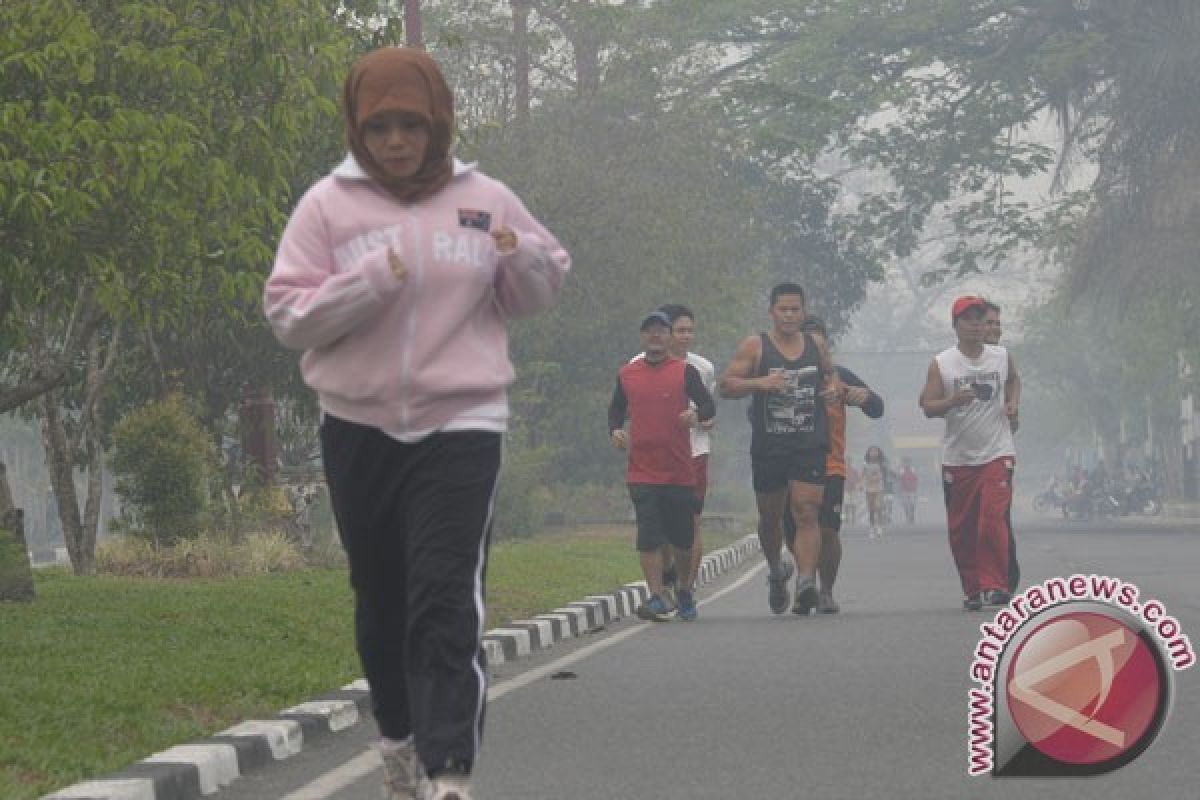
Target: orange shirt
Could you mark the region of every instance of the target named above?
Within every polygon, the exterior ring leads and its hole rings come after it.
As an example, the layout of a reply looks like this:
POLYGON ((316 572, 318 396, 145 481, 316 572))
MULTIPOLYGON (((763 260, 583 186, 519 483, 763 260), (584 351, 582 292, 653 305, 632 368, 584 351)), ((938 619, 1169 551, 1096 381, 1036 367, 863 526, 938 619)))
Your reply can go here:
POLYGON ((830 437, 830 449, 826 462, 826 475, 846 477, 845 449, 846 443, 846 406, 842 401, 830 402, 826 401, 826 408, 830 437))
MULTIPOLYGON (((826 475, 847 477, 847 469, 845 459, 847 412, 847 406, 843 400, 830 402, 826 401, 825 406, 830 438, 830 448, 826 462, 826 475)), ((881 417, 884 412, 883 400, 877 395, 856 375, 845 367, 837 365, 837 382, 844 387, 855 387, 868 389, 868 399, 861 409, 866 416, 873 419, 881 417)))

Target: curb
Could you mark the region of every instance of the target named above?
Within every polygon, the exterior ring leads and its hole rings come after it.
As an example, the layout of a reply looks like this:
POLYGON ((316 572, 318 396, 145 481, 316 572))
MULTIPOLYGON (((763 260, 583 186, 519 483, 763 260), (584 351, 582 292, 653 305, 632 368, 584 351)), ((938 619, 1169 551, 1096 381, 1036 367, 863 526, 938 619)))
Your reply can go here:
MULTIPOLYGON (((302 752, 304 745, 355 726, 370 713, 370 693, 365 680, 360 679, 341 688, 279 712, 275 718, 245 721, 200 741, 171 747, 110 775, 66 787, 44 796, 40 800, 193 800, 216 793, 242 775, 302 752)), ((630 616, 647 596, 646 583, 638 581, 607 594, 593 595, 528 620, 519 620, 484 633, 483 644, 489 665, 511 662, 564 640, 594 632, 606 624, 630 616)), ((756 534, 748 534, 732 544, 703 557, 696 584, 705 585, 760 549, 756 534)))

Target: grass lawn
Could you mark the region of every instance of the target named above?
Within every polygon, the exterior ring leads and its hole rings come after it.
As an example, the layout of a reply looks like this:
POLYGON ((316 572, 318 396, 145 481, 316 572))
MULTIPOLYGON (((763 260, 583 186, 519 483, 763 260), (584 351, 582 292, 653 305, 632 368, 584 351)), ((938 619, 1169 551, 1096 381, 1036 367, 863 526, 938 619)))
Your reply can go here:
MULTIPOLYGON (((0 799, 23 800, 120 769, 166 747, 204 737, 249 717, 263 717, 361 677, 353 645, 351 594, 342 570, 309 570, 251 578, 191 580, 158 580, 103 577, 82 580, 57 570, 36 575, 37 600, 29 604, 0 604, 0 799)), ((629 526, 598 526, 524 540, 499 542, 493 547, 488 579, 489 628, 546 611, 589 594, 606 592, 640 578, 629 526)), ((737 534, 705 533, 707 550, 733 542, 737 534)))

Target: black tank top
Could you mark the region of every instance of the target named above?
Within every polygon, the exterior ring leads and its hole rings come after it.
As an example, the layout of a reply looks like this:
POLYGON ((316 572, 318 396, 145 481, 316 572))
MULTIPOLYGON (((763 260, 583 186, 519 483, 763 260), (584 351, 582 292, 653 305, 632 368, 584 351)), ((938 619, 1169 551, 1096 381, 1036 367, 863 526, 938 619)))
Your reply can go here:
POLYGON ((764 376, 775 370, 781 370, 788 377, 788 388, 780 392, 754 392, 751 405, 752 442, 750 451, 753 456, 775 456, 792 454, 801 449, 829 451, 829 429, 824 402, 819 398, 822 382, 816 345, 807 333, 803 334, 805 346, 800 359, 786 360, 767 334, 761 333, 761 356, 756 376, 764 376))

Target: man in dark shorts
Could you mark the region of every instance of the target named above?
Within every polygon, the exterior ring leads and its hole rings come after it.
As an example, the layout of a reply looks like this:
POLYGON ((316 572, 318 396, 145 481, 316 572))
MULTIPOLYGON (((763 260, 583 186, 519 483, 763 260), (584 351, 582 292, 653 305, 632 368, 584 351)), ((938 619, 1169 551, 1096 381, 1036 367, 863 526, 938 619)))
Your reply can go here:
MULTIPOLYGON (((819 613, 838 613, 840 608, 833 596, 833 587, 839 570, 842 554, 840 535, 847 469, 845 458, 846 432, 846 407, 858 406, 868 418, 876 419, 882 417, 884 412, 884 400, 866 385, 855 373, 843 366, 836 365, 836 396, 826 396, 826 411, 829 419, 830 439, 830 450, 826 460, 824 486, 818 520, 821 537, 820 557, 818 562, 819 594, 817 609, 819 613)), ((809 315, 803 326, 803 331, 817 333, 827 338, 827 330, 821 318, 809 315)), ((791 548, 797 526, 789 512, 785 517, 784 537, 791 548)))
MULTIPOLYGON (((672 358, 668 351, 671 321, 663 311, 654 311, 641 322, 640 334, 643 357, 621 367, 608 413, 609 434, 616 448, 628 451, 627 484, 635 511, 640 565, 648 587, 649 597, 636 613, 644 620, 666 620, 671 610, 663 596, 661 546, 671 544, 676 564, 690 564, 692 546, 695 475, 688 430, 715 417, 715 404, 698 371, 683 360, 672 358)), ((695 599, 692 591, 681 587, 676 594, 681 618, 695 619, 695 599)))
POLYGON ((783 537, 782 522, 785 509, 790 508, 798 528, 791 552, 798 574, 792 611, 805 616, 819 603, 816 576, 821 544, 818 515, 824 489, 825 463, 830 444, 828 423, 823 395, 834 390, 834 370, 822 335, 802 332, 801 326, 807 315, 803 289, 795 283, 781 283, 772 289, 769 300, 772 331, 746 337, 738 348, 719 385, 722 396, 732 398, 751 396, 750 420, 752 428, 751 463, 759 517, 758 534, 768 566, 768 603, 775 614, 786 612, 789 598, 788 583, 795 569, 782 553, 783 537))
MULTIPOLYGON (((677 589, 681 586, 695 596, 696 584, 703 553, 703 545, 700 529, 700 520, 708 488, 708 462, 711 450, 711 431, 715 423, 715 418, 693 428, 689 431, 695 478, 693 523, 694 531, 691 562, 680 569, 676 566, 669 545, 663 548, 665 599, 671 603, 677 596, 677 589)), ((695 316, 691 309, 681 304, 667 304, 659 307, 673 323, 667 351, 671 356, 685 361, 700 373, 706 389, 713 395, 716 390, 715 370, 712 362, 691 350, 695 337, 695 316)), ((697 611, 694 606, 690 609, 680 609, 679 617, 687 622, 697 618, 697 611)))

